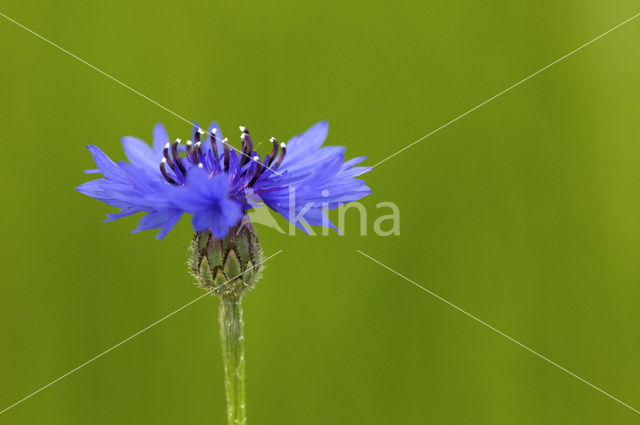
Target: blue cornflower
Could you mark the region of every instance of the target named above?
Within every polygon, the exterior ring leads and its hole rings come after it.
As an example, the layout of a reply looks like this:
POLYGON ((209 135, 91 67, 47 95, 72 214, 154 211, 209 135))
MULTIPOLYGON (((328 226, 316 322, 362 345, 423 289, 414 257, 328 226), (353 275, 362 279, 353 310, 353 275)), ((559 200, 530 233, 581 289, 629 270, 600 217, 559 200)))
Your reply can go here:
POLYGON ((209 230, 217 238, 225 237, 231 227, 239 225, 250 209, 263 203, 307 232, 306 226, 328 226, 336 229, 324 212, 347 202, 358 200, 371 192, 364 182, 354 177, 369 171, 369 167, 355 166, 366 158, 360 157, 344 162, 344 147, 322 147, 328 131, 328 124, 324 120, 301 134, 293 137, 286 145, 271 137, 272 151, 263 158, 254 150, 251 136, 247 128, 241 127, 242 150, 232 149, 215 122, 210 125, 208 133, 196 125, 192 132, 192 141, 181 144, 180 138, 171 143, 164 127, 159 122, 154 128, 152 148, 140 139, 129 137, 122 138, 124 150, 129 162, 114 162, 95 145, 88 146, 98 169, 87 173, 101 173, 103 177, 80 185, 76 190, 119 209, 120 213, 108 214, 106 221, 111 221, 140 212, 145 213, 134 232, 156 228, 161 229, 157 236, 160 240, 171 230, 184 213, 192 214, 193 229, 198 232, 209 230), (207 134, 211 136, 201 141, 201 137, 207 134))

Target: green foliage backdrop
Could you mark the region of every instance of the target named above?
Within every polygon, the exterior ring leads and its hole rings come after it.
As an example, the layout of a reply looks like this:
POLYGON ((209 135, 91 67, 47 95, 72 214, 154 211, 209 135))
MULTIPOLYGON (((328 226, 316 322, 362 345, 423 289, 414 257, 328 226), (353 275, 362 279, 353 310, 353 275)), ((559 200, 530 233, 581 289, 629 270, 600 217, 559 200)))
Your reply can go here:
MULTIPOLYGON (((288 236, 258 227, 266 255, 285 250, 269 262, 258 288, 246 298, 249 421, 253 424, 629 424, 639 420, 637 415, 359 255, 360 249, 638 408, 640 404, 639 337, 640 301, 640 95, 640 20, 630 23, 382 165, 365 177, 375 192, 364 201, 370 216, 368 236, 358 236, 356 211, 350 211, 345 236, 288 236), (401 236, 381 238, 371 233, 377 202, 394 201, 401 209, 401 236)), ((371 165, 638 12, 636 1, 469 1, 387 2, 379 1, 107 2, 2 1, 1 11, 183 116, 204 123, 216 118, 228 134, 244 123, 259 140, 287 138, 323 118, 330 121, 329 144, 345 145, 350 156, 366 154, 371 165)), ((108 224, 100 223, 109 208, 74 191, 92 162, 84 144, 96 143, 116 159, 123 159, 119 138, 130 134, 149 140, 154 122, 162 121, 174 137, 187 137, 189 125, 0 17, 0 129, 2 137, 0 248, 0 410, 201 294, 186 272, 186 250, 192 233, 186 219, 161 243, 150 233, 129 235, 136 218, 108 224)), ((195 304, 0 416, 0 424, 222 424, 225 417, 222 369, 214 298, 195 304)))

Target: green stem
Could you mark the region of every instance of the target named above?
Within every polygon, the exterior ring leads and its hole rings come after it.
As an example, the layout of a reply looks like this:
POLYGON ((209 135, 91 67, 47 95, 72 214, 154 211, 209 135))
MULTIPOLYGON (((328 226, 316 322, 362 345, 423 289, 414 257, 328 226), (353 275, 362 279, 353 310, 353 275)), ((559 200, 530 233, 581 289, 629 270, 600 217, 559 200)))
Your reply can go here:
POLYGON ((229 425, 246 425, 246 419, 244 341, 241 296, 220 297, 219 315, 225 374, 225 382, 227 401, 227 413, 229 425))

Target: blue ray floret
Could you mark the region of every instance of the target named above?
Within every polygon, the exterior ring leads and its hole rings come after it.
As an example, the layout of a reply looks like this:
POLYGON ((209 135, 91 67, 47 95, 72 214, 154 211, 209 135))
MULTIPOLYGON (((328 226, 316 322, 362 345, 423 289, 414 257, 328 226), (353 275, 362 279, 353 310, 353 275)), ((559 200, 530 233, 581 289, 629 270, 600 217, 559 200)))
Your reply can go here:
POLYGON ((354 178, 372 169, 358 165, 365 157, 344 160, 344 147, 322 146, 328 131, 327 123, 322 121, 284 144, 271 137, 272 151, 263 158, 254 150, 251 135, 245 127, 240 127, 242 146, 240 151, 231 147, 216 123, 211 123, 208 133, 196 125, 192 132, 192 139, 183 144, 177 138, 172 144, 164 127, 159 122, 153 130, 153 147, 135 137, 123 137, 122 142, 128 162, 114 162, 95 145, 88 146, 98 169, 85 171, 89 173, 100 173, 104 177, 82 184, 76 190, 119 209, 119 213, 107 215, 107 222, 141 212, 145 213, 134 232, 151 229, 161 229, 157 236, 160 240, 174 227, 184 213, 192 214, 193 229, 197 231, 209 230, 217 238, 224 238, 232 227, 239 224, 252 207, 264 204, 304 230, 309 226, 327 226, 336 229, 324 212, 347 202, 355 201, 371 193, 364 181, 354 178))

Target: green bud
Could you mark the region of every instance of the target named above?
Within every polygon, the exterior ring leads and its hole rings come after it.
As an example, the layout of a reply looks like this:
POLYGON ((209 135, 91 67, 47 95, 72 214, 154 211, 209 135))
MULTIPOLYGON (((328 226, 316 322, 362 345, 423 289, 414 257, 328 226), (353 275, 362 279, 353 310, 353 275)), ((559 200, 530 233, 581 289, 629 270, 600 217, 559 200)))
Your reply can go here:
POLYGON ((196 278, 198 286, 217 295, 222 298, 229 298, 240 297, 245 291, 254 287, 260 276, 262 268, 262 253, 258 237, 253 231, 250 223, 243 223, 240 228, 236 227, 230 229, 229 234, 223 239, 216 239, 209 230, 202 232, 195 232, 189 251, 189 258, 188 263, 191 274, 196 278))

